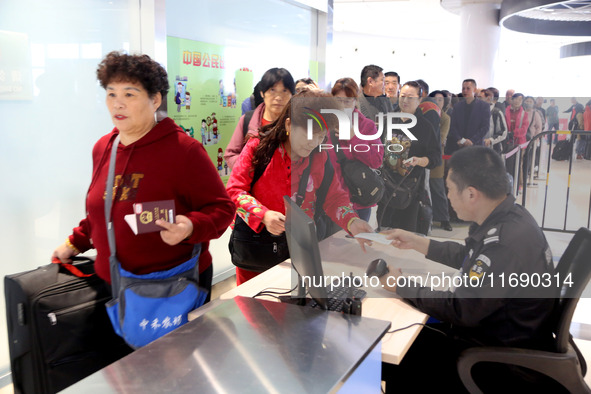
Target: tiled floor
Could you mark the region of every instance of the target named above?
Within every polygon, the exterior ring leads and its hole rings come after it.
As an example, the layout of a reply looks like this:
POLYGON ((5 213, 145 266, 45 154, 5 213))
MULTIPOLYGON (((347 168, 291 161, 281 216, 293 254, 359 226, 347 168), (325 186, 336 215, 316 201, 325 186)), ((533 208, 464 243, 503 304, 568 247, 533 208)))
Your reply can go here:
POLYGON ((220 296, 221 295, 232 289, 236 287, 236 276, 234 275, 230 277, 220 282, 219 282, 212 286, 211 297, 212 300, 219 298, 220 296))

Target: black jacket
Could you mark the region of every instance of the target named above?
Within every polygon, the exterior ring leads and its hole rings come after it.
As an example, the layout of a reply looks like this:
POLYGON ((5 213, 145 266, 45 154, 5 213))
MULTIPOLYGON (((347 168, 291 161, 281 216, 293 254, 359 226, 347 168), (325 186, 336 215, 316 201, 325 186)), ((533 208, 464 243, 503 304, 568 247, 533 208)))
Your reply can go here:
POLYGON ((551 252, 544 235, 532 216, 521 205, 515 205, 513 196, 508 196, 489 216, 481 226, 472 225, 465 246, 456 242, 440 242, 431 240, 427 258, 458 269, 463 282, 456 287, 445 291, 432 290, 428 287, 409 286, 397 288, 397 293, 424 313, 452 325, 459 336, 481 344, 542 348, 551 340, 550 317, 557 293, 557 286, 551 252), (526 279, 537 281, 538 277, 547 287, 542 285, 526 286, 526 279))

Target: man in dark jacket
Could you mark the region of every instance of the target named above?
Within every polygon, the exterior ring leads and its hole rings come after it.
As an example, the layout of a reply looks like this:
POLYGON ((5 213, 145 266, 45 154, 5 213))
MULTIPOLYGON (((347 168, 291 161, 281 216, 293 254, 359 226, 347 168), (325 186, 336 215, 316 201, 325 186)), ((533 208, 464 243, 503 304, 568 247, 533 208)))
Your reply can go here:
POLYGON ((451 117, 450 129, 445 149, 445 154, 451 154, 461 148, 474 145, 483 145, 483 141, 490 127, 490 112, 489 105, 481 100, 475 100, 475 94, 477 86, 475 80, 471 79, 463 80, 462 89, 463 100, 458 103, 454 107, 451 117))
POLYGON ((375 122, 379 130, 379 115, 381 112, 382 124, 382 130, 386 129, 386 119, 387 113, 394 111, 393 106, 389 99, 385 94, 385 77, 382 68, 376 65, 368 65, 363 68, 361 74, 361 87, 357 102, 359 111, 367 118, 375 122))

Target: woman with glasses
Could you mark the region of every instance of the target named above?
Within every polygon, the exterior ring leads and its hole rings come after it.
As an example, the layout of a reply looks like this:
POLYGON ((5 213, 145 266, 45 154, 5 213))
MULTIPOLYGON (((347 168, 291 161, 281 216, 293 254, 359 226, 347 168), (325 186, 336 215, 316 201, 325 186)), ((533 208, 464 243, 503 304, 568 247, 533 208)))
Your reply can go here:
POLYGON ((417 124, 407 129, 417 140, 413 140, 400 129, 394 129, 391 140, 385 142, 384 159, 382 170, 386 178, 386 191, 382 199, 378 204, 377 220, 380 227, 400 228, 410 231, 416 231, 419 208, 419 197, 425 194, 425 168, 432 169, 441 164, 441 149, 432 126, 422 113, 419 107, 422 90, 419 84, 413 80, 403 85, 399 98, 400 111, 404 114, 402 118, 397 119, 399 123, 412 123, 414 119, 409 115, 414 115, 417 124), (403 185, 411 194, 411 198, 404 201, 398 197, 399 191, 394 190, 397 185, 403 185))
MULTIPOLYGON (((341 102, 346 113, 353 119, 353 114, 357 114, 358 118, 358 131, 364 135, 372 135, 376 136, 373 140, 363 140, 354 134, 353 129, 353 124, 351 122, 350 139, 346 140, 339 139, 339 131, 332 133, 330 143, 336 147, 338 145, 347 160, 357 160, 362 162, 372 169, 378 169, 382 164, 384 153, 380 138, 377 134, 377 130, 374 122, 366 118, 356 107, 359 88, 356 82, 351 78, 341 78, 335 82, 331 92, 334 97, 341 102)), ((345 189, 346 187, 340 168, 337 163, 338 159, 335 149, 330 149, 328 152, 332 163, 335 168, 335 172, 339 178, 341 184, 345 189)), ((364 206, 354 203, 353 206, 362 220, 368 221, 370 217, 372 207, 377 205, 364 206)))
POLYGON ((273 68, 266 71, 258 85, 263 102, 257 106, 252 114, 246 114, 241 117, 238 123, 224 154, 224 158, 230 169, 234 168, 234 164, 247 141, 252 136, 256 136, 260 128, 271 123, 277 119, 291 98, 295 93, 295 83, 292 76, 289 71, 283 68, 273 68), (247 131, 245 135, 245 131, 244 121, 248 121, 247 131))

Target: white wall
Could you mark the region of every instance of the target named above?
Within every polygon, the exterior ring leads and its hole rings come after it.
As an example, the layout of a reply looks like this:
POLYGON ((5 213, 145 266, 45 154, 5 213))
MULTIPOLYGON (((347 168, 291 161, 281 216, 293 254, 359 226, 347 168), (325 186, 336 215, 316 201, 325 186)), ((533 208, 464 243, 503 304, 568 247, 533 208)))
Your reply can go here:
MULTIPOLYGON (((402 82, 422 78, 430 85, 431 90, 446 89, 456 93, 461 92, 461 80, 475 77, 469 73, 461 75, 459 43, 463 39, 460 32, 461 22, 460 17, 443 9, 439 0, 415 0, 387 2, 335 2, 333 46, 327 58, 328 78, 332 80, 347 76, 359 81, 361 69, 367 64, 376 64, 388 71, 397 71, 401 76, 402 82)), ((589 56, 565 59, 560 59, 560 46, 571 43, 591 40, 591 34, 587 37, 565 37, 525 34, 502 28, 496 61, 491 67, 495 68, 493 86, 498 87, 502 97, 507 89, 512 88, 527 95, 549 97, 588 96, 591 79, 589 75, 589 56)))
POLYGON ((446 89, 452 91, 461 90, 461 83, 462 79, 459 72, 459 63, 457 41, 434 42, 419 38, 396 38, 384 36, 362 34, 342 31, 334 33, 332 55, 327 61, 327 78, 333 82, 342 77, 350 77, 360 84, 360 74, 363 67, 370 64, 374 64, 383 68, 384 72, 395 71, 400 75, 402 83, 413 80, 422 79, 428 83, 431 90, 446 89))

